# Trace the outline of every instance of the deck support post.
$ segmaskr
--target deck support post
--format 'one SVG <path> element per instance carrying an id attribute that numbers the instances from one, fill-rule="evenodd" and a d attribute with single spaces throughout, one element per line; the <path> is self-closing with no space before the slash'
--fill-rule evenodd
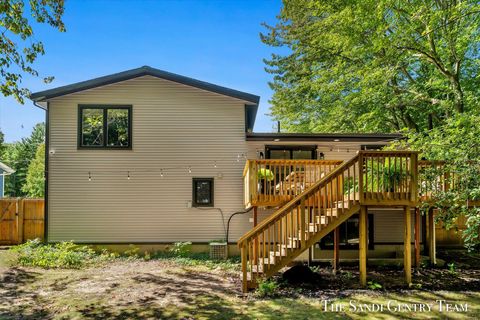
<path id="1" fill-rule="evenodd" d="M 434 213 L 433 208 L 429 208 L 428 215 L 428 239 L 430 263 L 433 265 L 436 265 L 436 239 L 435 230 Z"/>
<path id="2" fill-rule="evenodd" d="M 404 209 L 404 268 L 405 280 L 407 284 L 411 284 L 412 280 L 411 269 L 411 255 L 412 257 L 411 250 L 411 215 L 410 206 L 405 206 Z"/>
<path id="3" fill-rule="evenodd" d="M 360 209 L 359 222 L 359 269 L 360 285 L 365 287 L 367 283 L 367 224 L 367 206 L 362 205 Z"/>
<path id="4" fill-rule="evenodd" d="M 336 274 L 338 270 L 339 262 L 339 254 L 340 246 L 339 248 L 340 236 L 340 232 L 339 227 L 336 227 L 334 230 L 334 243 L 333 262 L 333 268 L 334 274 Z"/>
<path id="5" fill-rule="evenodd" d="M 256 237 L 254 241 L 254 248 L 253 252 L 254 260 L 257 264 L 258 258 L 258 252 L 259 244 L 258 237 Z M 255 206 L 253 208 L 253 226 L 254 228 L 257 226 L 258 220 L 258 208 L 259 207 Z"/>
<path id="6" fill-rule="evenodd" d="M 241 258 L 242 278 L 242 289 L 243 293 L 247 293 L 248 291 L 247 272 L 247 249 L 244 242 L 241 247 Z M 253 271 L 252 274 L 253 276 Z"/>
<path id="7" fill-rule="evenodd" d="M 415 209 L 415 224 L 414 235 L 415 243 L 414 247 L 415 253 L 415 268 L 418 269 L 420 268 L 420 210 L 417 206 Z"/>

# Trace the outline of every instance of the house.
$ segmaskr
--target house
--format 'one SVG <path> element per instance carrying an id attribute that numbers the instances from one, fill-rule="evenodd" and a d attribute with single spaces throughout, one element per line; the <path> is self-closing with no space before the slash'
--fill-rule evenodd
<path id="1" fill-rule="evenodd" d="M 414 225 L 409 213 L 415 207 L 416 197 L 411 178 L 416 167 L 416 153 L 387 154 L 373 152 L 401 136 L 397 134 L 325 134 L 253 133 L 259 100 L 257 96 L 145 66 L 139 68 L 32 94 L 33 103 L 46 111 L 46 210 L 45 237 L 52 242 L 71 240 L 82 243 L 121 245 L 135 243 L 154 249 L 173 242 L 191 241 L 199 248 L 216 239 L 228 239 L 232 250 L 237 249 L 236 242 L 241 238 L 245 281 L 253 281 L 254 273 L 262 273 L 263 264 L 255 263 L 259 255 L 268 260 L 286 261 L 283 257 L 313 259 L 338 257 L 339 249 L 343 258 L 357 258 L 359 250 L 365 254 L 368 240 L 368 257 L 403 257 L 405 241 L 414 239 L 409 232 L 405 238 L 405 223 Z M 371 160 L 371 172 L 393 159 L 404 171 L 402 178 L 386 188 L 384 184 L 358 180 Z M 425 241 L 425 223 L 415 223 L 417 251 Z M 368 213 L 359 209 L 367 197 L 372 197 Z M 328 225 L 322 232 L 335 230 L 335 237 L 330 231 L 317 238 L 309 237 Z M 300 226 L 307 227 L 307 239 L 298 231 Z M 310 215 L 309 226 L 304 226 L 300 220 Z M 306 251 L 305 240 L 314 240 Z M 276 211 L 276 220 L 269 220 Z"/>
<path id="2" fill-rule="evenodd" d="M 15 171 L 11 168 L 4 164 L 0 162 L 0 198 L 2 198 L 4 197 L 5 187 L 5 177 L 9 175 L 14 173 Z"/>

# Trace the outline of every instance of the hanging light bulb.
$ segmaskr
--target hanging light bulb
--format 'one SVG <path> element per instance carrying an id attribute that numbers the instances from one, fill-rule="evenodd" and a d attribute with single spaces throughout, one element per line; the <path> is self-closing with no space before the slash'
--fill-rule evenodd
<path id="1" fill-rule="evenodd" d="M 130 171 L 127 171 L 127 180 L 130 180 Z"/>
<path id="2" fill-rule="evenodd" d="M 217 168 L 217 164 L 215 160 L 214 163 L 214 168 Z"/>
<path id="3" fill-rule="evenodd" d="M 88 181 L 92 181 L 91 172 L 88 172 Z"/>
<path id="4" fill-rule="evenodd" d="M 164 176 L 163 169 L 160 169 L 160 176 L 163 177 Z"/>
<path id="5" fill-rule="evenodd" d="M 188 168 L 188 173 L 191 174 L 192 172 L 192 170 L 190 166 Z"/>

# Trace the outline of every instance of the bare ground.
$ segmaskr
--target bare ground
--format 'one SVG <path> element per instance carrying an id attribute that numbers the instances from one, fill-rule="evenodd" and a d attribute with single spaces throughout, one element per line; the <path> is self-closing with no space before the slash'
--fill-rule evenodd
<path id="1" fill-rule="evenodd" d="M 471 270 L 468 277 L 458 276 L 462 270 L 448 275 L 462 283 L 468 283 L 473 287 L 464 287 L 463 291 L 442 291 L 441 281 L 431 288 L 437 291 L 421 290 L 408 290 L 400 284 L 402 278 L 400 270 L 371 270 L 368 277 L 390 287 L 388 291 L 375 291 L 352 289 L 358 281 L 356 271 L 345 269 L 334 277 L 328 268 L 319 269 L 322 281 L 315 286 L 290 288 L 280 292 L 281 296 L 271 299 L 259 299 L 252 296 L 245 298 L 240 295 L 240 280 L 237 272 L 209 268 L 202 266 L 185 266 L 170 260 L 118 260 L 98 267 L 79 270 L 49 270 L 0 265 L 0 319 L 329 319 L 334 318 L 363 319 L 367 312 L 324 312 L 320 301 L 327 299 L 346 304 L 352 299 L 359 303 L 384 302 L 390 299 L 403 302 L 430 302 L 440 299 L 461 303 L 469 303 L 469 311 L 446 314 L 438 311 L 428 314 L 390 312 L 369 314 L 369 319 L 401 319 L 420 318 L 472 319 L 480 318 L 480 296 L 478 283 L 479 275 L 477 270 Z M 445 277 L 444 273 L 432 269 L 424 276 L 417 276 L 430 285 L 432 273 L 434 279 Z"/>

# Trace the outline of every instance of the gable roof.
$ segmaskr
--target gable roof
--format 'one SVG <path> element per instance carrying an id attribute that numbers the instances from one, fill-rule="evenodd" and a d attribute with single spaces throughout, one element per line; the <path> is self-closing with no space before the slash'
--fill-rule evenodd
<path id="1" fill-rule="evenodd" d="M 0 162 L 0 173 L 1 175 L 4 171 L 7 175 L 14 173 L 16 171 L 6 165 Z"/>
<path id="2" fill-rule="evenodd" d="M 123 81 L 147 75 L 171 81 L 201 89 L 246 101 L 253 104 L 258 105 L 260 97 L 252 94 L 235 90 L 195 79 L 146 66 L 129 70 L 76 83 L 30 94 L 30 99 L 36 102 L 42 102 L 57 97 L 77 92 Z"/>

